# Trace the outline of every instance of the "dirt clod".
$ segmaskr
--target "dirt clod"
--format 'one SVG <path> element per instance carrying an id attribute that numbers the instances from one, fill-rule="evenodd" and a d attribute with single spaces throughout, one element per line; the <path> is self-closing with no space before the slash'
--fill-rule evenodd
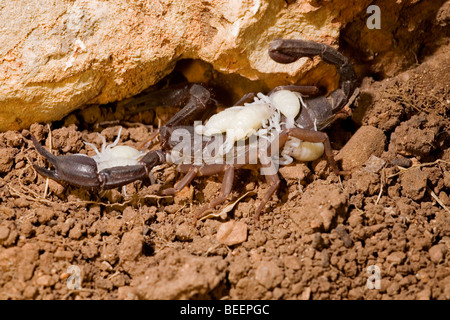
<path id="1" fill-rule="evenodd" d="M 142 231 L 138 228 L 128 232 L 123 235 L 119 248 L 119 258 L 124 261 L 129 260 L 131 261 L 136 259 L 142 252 L 143 244 L 143 240 Z"/>
<path id="2" fill-rule="evenodd" d="M 352 137 L 340 151 L 336 157 L 336 161 L 340 161 L 343 170 L 350 170 L 361 166 L 373 155 L 379 157 L 383 153 L 386 142 L 386 138 L 382 130 L 371 126 L 361 126 Z"/>
<path id="3" fill-rule="evenodd" d="M 246 223 L 241 222 L 237 222 L 232 220 L 222 224 L 218 229 L 216 237 L 219 242 L 229 246 L 235 245 L 244 242 L 247 238 L 247 232 L 248 228 Z"/>
<path id="4" fill-rule="evenodd" d="M 283 278 L 283 272 L 274 262 L 270 261 L 260 262 L 255 271 L 255 279 L 266 288 L 269 289 L 273 288 L 280 284 Z"/>
<path id="5" fill-rule="evenodd" d="M 419 168 L 413 168 L 406 171 L 401 177 L 401 182 L 402 190 L 405 196 L 407 196 L 416 201 L 422 199 L 425 194 L 427 183 L 427 175 Z"/>
<path id="6" fill-rule="evenodd" d="M 429 249 L 430 258 L 433 263 L 437 264 L 441 262 L 445 256 L 445 255 L 447 252 L 447 248 L 445 244 L 439 244 L 434 246 Z"/>

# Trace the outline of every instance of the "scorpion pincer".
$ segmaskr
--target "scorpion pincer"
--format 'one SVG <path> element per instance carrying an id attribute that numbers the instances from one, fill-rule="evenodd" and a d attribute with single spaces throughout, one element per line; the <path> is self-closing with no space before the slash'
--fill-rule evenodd
<path id="1" fill-rule="evenodd" d="M 326 133 L 320 131 L 327 127 L 336 119 L 349 115 L 346 105 L 355 92 L 357 79 L 353 67 L 347 58 L 330 46 L 312 41 L 276 39 L 270 43 L 268 54 L 274 61 L 285 64 L 293 62 L 301 58 L 318 56 L 327 63 L 335 65 L 340 76 L 339 87 L 327 96 L 319 96 L 316 86 L 300 86 L 292 85 L 276 87 L 266 95 L 259 93 L 248 93 L 233 106 L 211 116 L 204 125 L 192 122 L 203 119 L 207 111 L 215 110 L 217 104 L 209 90 L 198 84 L 191 84 L 173 95 L 185 106 L 170 119 L 168 123 L 159 129 L 161 148 L 145 153 L 130 147 L 117 146 L 120 134 L 114 143 L 108 146 L 104 140 L 101 151 L 96 150 L 96 155 L 92 157 L 79 154 L 67 155 L 57 157 L 47 151 L 32 137 L 37 151 L 51 162 L 56 169 L 52 171 L 35 165 L 35 169 L 42 175 L 58 181 L 64 181 L 77 186 L 101 189 L 115 188 L 147 177 L 154 166 L 166 163 L 174 163 L 178 165 L 178 170 L 186 175 L 172 187 L 161 191 L 165 195 L 172 195 L 191 183 L 195 177 L 219 174 L 223 174 L 223 181 L 219 196 L 201 207 L 195 214 L 196 219 L 202 217 L 206 211 L 224 202 L 232 191 L 235 170 L 253 165 L 259 165 L 270 187 L 255 211 L 256 220 L 281 183 L 276 168 L 291 162 L 295 159 L 301 161 L 311 161 L 325 155 L 334 174 L 342 174 L 334 158 L 329 139 Z M 201 135 L 200 143 L 194 139 Z"/>

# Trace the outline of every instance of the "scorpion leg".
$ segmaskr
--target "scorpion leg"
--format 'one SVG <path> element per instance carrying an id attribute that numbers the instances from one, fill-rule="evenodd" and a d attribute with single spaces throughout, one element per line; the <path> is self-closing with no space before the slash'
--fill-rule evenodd
<path id="1" fill-rule="evenodd" d="M 268 184 L 270 184 L 269 190 L 266 193 L 261 201 L 260 205 L 258 207 L 255 212 L 255 218 L 254 216 L 255 221 L 259 221 L 260 215 L 265 206 L 279 187 L 280 185 L 280 179 L 278 175 L 279 174 L 274 174 L 270 175 L 265 175 L 266 180 Z"/>
<path id="2" fill-rule="evenodd" d="M 169 188 L 162 191 L 163 196 L 164 195 L 173 195 L 181 190 L 185 187 L 189 185 L 197 175 L 198 171 L 198 167 L 191 165 L 190 165 L 188 170 L 184 177 L 179 181 L 177 182 L 173 188 Z"/>
<path id="3" fill-rule="evenodd" d="M 244 104 L 245 103 L 249 103 L 253 101 L 256 96 L 257 95 L 253 92 L 249 92 L 251 93 L 246 93 L 243 97 L 236 102 L 233 106 L 243 106 Z"/>
<path id="4" fill-rule="evenodd" d="M 223 172 L 224 176 L 219 197 L 215 198 L 209 203 L 201 207 L 195 214 L 195 221 L 203 217 L 205 212 L 206 211 L 213 208 L 218 205 L 224 202 L 230 194 L 233 186 L 235 165 L 227 164 L 214 164 L 210 165 L 207 165 L 199 169 L 199 175 L 210 175 L 217 174 Z"/>
<path id="5" fill-rule="evenodd" d="M 162 137 L 161 142 L 163 149 L 168 149 L 166 144 L 170 136 L 169 128 L 183 125 L 187 125 L 195 120 L 199 120 L 203 117 L 215 111 L 216 101 L 213 99 L 210 91 L 201 85 L 197 84 L 190 85 L 185 85 L 184 87 L 175 89 L 164 89 L 157 93 L 159 97 L 161 93 L 166 94 L 170 94 L 167 101 L 162 106 L 177 106 L 184 105 L 184 107 L 179 111 L 163 126 L 155 131 L 147 141 L 140 146 L 143 147 L 147 147 L 158 134 Z"/>
<path id="6" fill-rule="evenodd" d="M 287 140 L 289 136 L 291 136 L 300 139 L 300 140 L 315 143 L 320 142 L 324 144 L 324 151 L 330 166 L 333 171 L 336 175 L 345 175 L 348 173 L 345 171 L 341 171 L 338 166 L 334 158 L 333 153 L 328 135 L 323 132 L 306 129 L 300 128 L 292 128 L 286 129 L 280 134 L 280 148 L 282 148 Z"/>
<path id="7" fill-rule="evenodd" d="M 322 132 L 299 128 L 292 128 L 286 129 L 279 135 L 278 145 L 271 145 L 267 148 L 266 155 L 259 155 L 263 167 L 269 167 L 272 165 L 271 158 L 267 155 L 273 155 L 274 149 L 281 150 L 285 144 L 289 137 L 294 137 L 304 141 L 312 142 L 313 143 L 320 142 L 324 144 L 324 151 L 331 168 L 336 175 L 344 175 L 348 172 L 340 170 L 334 158 L 330 142 L 327 134 Z M 280 179 L 277 173 L 265 175 L 267 183 L 271 186 L 264 196 L 260 204 L 255 212 L 255 220 L 258 221 L 261 213 L 267 203 L 279 187 L 280 183 Z"/>
<path id="8" fill-rule="evenodd" d="M 215 105 L 215 100 L 213 100 L 212 96 L 210 91 L 204 87 L 198 84 L 193 84 L 189 91 L 189 98 L 187 102 L 183 108 L 172 117 L 166 125 L 166 127 L 185 125 L 190 124 L 192 121 L 201 119 L 207 109 Z"/>
<path id="9" fill-rule="evenodd" d="M 216 174 L 224 173 L 221 190 L 219 196 L 207 204 L 201 207 L 195 214 L 195 220 L 197 220 L 204 216 L 204 212 L 215 207 L 225 201 L 231 192 L 233 184 L 235 166 L 227 164 L 213 164 L 207 165 L 201 167 L 192 165 L 180 165 L 180 172 L 186 172 L 185 176 L 175 184 L 174 188 L 170 188 L 163 190 L 162 194 L 167 195 L 172 195 L 184 188 L 185 186 L 189 185 L 196 176 L 208 176 Z"/>
<path id="10" fill-rule="evenodd" d="M 261 164 L 262 172 L 264 175 L 268 184 L 270 185 L 269 190 L 265 194 L 259 205 L 255 211 L 255 215 L 254 218 L 256 223 L 259 223 L 260 214 L 269 200 L 271 199 L 273 195 L 279 187 L 280 183 L 280 179 L 277 172 L 272 159 L 273 154 L 272 151 L 273 147 L 278 148 L 278 145 L 273 146 L 269 145 L 266 151 L 266 153 L 262 152 L 258 152 L 258 157 Z"/>
<path id="11" fill-rule="evenodd" d="M 184 107 L 173 116 L 166 125 L 161 127 L 159 130 L 161 137 L 161 144 L 163 149 L 171 149 L 168 144 L 171 134 L 171 128 L 174 127 L 184 125 L 189 125 L 192 121 L 201 119 L 205 116 L 215 111 L 216 105 L 216 101 L 212 97 L 210 91 L 201 85 L 193 84 L 189 91 L 189 99 Z"/>

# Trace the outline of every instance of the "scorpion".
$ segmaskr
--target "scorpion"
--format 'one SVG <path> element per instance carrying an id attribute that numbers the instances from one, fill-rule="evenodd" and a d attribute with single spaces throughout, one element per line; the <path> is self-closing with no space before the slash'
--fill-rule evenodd
<path id="1" fill-rule="evenodd" d="M 160 137 L 160 148 L 146 152 L 131 147 L 118 145 L 120 133 L 112 144 L 108 145 L 103 137 L 103 144 L 100 151 L 92 145 L 97 155 L 90 157 L 83 154 L 74 154 L 55 156 L 48 151 L 32 136 L 36 150 L 54 166 L 54 171 L 33 164 L 36 171 L 43 176 L 80 187 L 103 190 L 119 187 L 149 177 L 153 168 L 164 163 L 177 164 L 177 170 L 185 175 L 174 186 L 160 191 L 164 195 L 173 195 L 187 186 L 197 177 L 224 174 L 219 196 L 201 207 L 195 214 L 196 220 L 204 216 L 205 212 L 224 202 L 231 193 L 236 169 L 259 165 L 270 187 L 254 212 L 256 221 L 280 184 L 276 166 L 290 163 L 295 159 L 301 161 L 313 161 L 325 154 L 331 169 L 337 175 L 347 174 L 340 170 L 334 158 L 328 135 L 321 131 L 337 119 L 350 115 L 348 104 L 356 89 L 357 78 L 352 65 L 347 58 L 332 47 L 325 44 L 304 40 L 275 39 L 269 45 L 268 53 L 271 59 L 282 64 L 289 64 L 301 58 L 318 56 L 327 63 L 336 66 L 339 77 L 339 87 L 327 96 L 318 95 L 318 88 L 314 86 L 287 85 L 274 88 L 267 95 L 251 93 L 246 94 L 235 105 L 209 117 L 203 126 L 200 121 L 217 108 L 217 103 L 210 90 L 199 84 L 190 84 L 167 95 L 168 102 L 184 105 L 168 122 L 157 130 Z M 197 135 L 203 137 L 198 141 L 194 141 Z M 200 155 L 200 161 L 196 160 L 196 155 Z"/>

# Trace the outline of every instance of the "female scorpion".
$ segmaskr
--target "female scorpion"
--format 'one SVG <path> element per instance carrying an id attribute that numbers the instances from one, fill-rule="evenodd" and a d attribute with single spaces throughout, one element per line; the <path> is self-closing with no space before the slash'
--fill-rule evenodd
<path id="1" fill-rule="evenodd" d="M 159 129 L 161 140 L 161 148 L 145 153 L 130 147 L 117 146 L 119 138 L 111 145 L 103 144 L 101 152 L 97 150 L 94 157 L 78 154 L 55 156 L 42 147 L 34 136 L 32 139 L 37 151 L 55 166 L 55 170 L 50 170 L 34 165 L 37 172 L 46 177 L 78 186 L 99 189 L 108 189 L 122 186 L 134 181 L 148 177 L 153 167 L 165 163 L 178 163 L 178 170 L 186 175 L 172 187 L 161 191 L 165 195 L 172 195 L 191 183 L 195 177 L 223 173 L 223 181 L 219 196 L 198 210 L 195 215 L 196 219 L 201 218 L 206 210 L 211 209 L 225 201 L 231 192 L 233 184 L 235 170 L 250 165 L 260 165 L 270 186 L 255 212 L 256 220 L 279 186 L 280 180 L 276 171 L 277 165 L 289 163 L 294 158 L 304 161 L 310 161 L 320 157 L 324 151 L 331 168 L 335 174 L 343 174 L 334 159 L 329 139 L 326 133 L 319 131 L 325 128 L 336 119 L 348 114 L 344 108 L 355 91 L 357 79 L 353 68 L 348 59 L 330 46 L 310 41 L 276 39 L 270 43 L 268 53 L 274 61 L 285 64 L 293 62 L 301 58 L 319 56 L 327 63 L 335 65 L 340 76 L 339 87 L 327 96 L 317 96 L 317 88 L 313 86 L 281 86 L 274 89 L 266 95 L 247 94 L 234 106 L 214 115 L 203 125 L 192 125 L 193 121 L 202 119 L 207 111 L 215 110 L 216 104 L 209 90 L 198 84 L 192 84 L 169 93 L 168 100 L 185 106 L 171 118 L 167 124 Z M 200 162 L 195 160 L 198 154 L 202 155 Z M 201 140 L 195 141 L 198 135 L 202 136 Z"/>

